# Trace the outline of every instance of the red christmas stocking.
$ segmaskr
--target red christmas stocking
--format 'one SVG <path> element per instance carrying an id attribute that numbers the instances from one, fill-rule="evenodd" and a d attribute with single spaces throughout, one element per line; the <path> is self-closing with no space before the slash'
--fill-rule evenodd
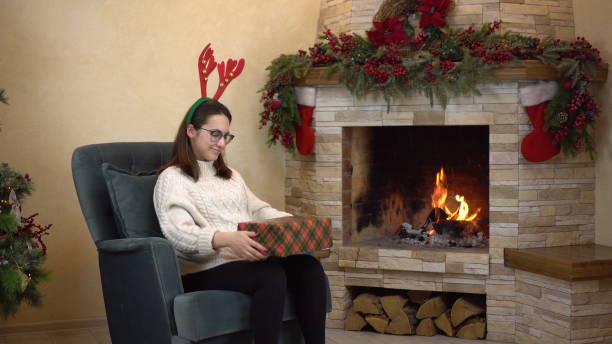
<path id="1" fill-rule="evenodd" d="M 315 87 L 295 87 L 297 104 L 300 115 L 300 123 L 296 128 L 296 146 L 299 153 L 303 155 L 307 155 L 311 153 L 314 147 L 315 137 L 313 128 L 311 128 L 316 98 L 315 97 Z"/>
<path id="2" fill-rule="evenodd" d="M 525 159 L 532 162 L 541 162 L 549 159 L 559 153 L 560 149 L 559 145 L 553 142 L 553 136 L 551 132 L 544 130 L 545 119 L 544 121 L 545 112 L 548 102 L 555 95 L 557 88 L 557 84 L 554 80 L 550 82 L 542 82 L 535 85 L 521 88 L 519 92 L 521 101 L 529 117 L 534 130 L 526 135 L 521 143 L 521 151 Z"/>

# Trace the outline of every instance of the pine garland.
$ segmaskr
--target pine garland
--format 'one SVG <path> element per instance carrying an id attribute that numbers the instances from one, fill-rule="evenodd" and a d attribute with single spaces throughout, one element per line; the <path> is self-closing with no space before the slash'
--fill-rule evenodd
<path id="1" fill-rule="evenodd" d="M 20 215 L 20 202 L 33 191 L 33 184 L 28 174 L 23 175 L 12 169 L 5 163 L 0 163 L 0 315 L 5 319 L 17 313 L 22 302 L 26 302 L 31 305 L 37 306 L 41 305 L 41 296 L 38 290 L 38 284 L 48 279 L 49 272 L 42 267 L 46 257 L 46 247 L 41 237 L 47 235 L 51 225 L 42 226 L 35 223 L 34 218 L 37 214 L 24 218 Z"/>
<path id="2" fill-rule="evenodd" d="M 304 52 L 297 55 L 282 55 L 273 61 L 271 65 L 265 70 L 269 71 L 268 81 L 264 87 L 257 92 L 262 92 L 261 102 L 264 104 L 264 110 L 260 114 L 260 129 L 270 123 L 268 130 L 269 138 L 267 142 L 268 146 L 274 145 L 278 139 L 288 150 L 293 151 L 295 147 L 293 138 L 295 134 L 295 128 L 299 122 L 299 118 L 293 85 L 295 81 L 304 77 L 308 72 L 311 65 L 311 60 Z"/>
<path id="3" fill-rule="evenodd" d="M 328 30 L 321 35 L 321 41 L 310 48 L 308 54 L 302 50 L 296 55 L 281 55 L 266 69 L 270 71 L 261 101 L 265 109 L 261 112 L 260 128 L 270 124 L 268 146 L 279 142 L 293 152 L 295 127 L 300 124 L 294 95 L 288 89 L 313 66 L 326 66 L 324 75 L 339 74 L 339 80 L 355 97 L 360 98 L 371 92 L 381 94 L 389 106 L 393 98 L 404 95 L 412 89 L 428 96 L 432 107 L 436 99 L 444 108 L 450 97 L 465 95 L 479 95 L 477 84 L 498 81 L 491 75 L 491 69 L 507 63 L 524 60 L 537 59 L 559 71 L 561 86 L 547 109 L 546 128 L 550 130 L 566 155 L 572 156 L 586 150 L 592 157 L 595 151 L 594 139 L 591 132 L 599 111 L 588 89 L 587 77 L 595 72 L 597 63 L 601 62 L 598 52 L 582 37 L 571 43 L 552 38 L 540 39 L 509 32 L 498 34 L 501 22 L 486 23 L 478 30 L 471 27 L 464 30 L 451 28 L 440 21 L 454 6 L 451 0 L 409 0 L 402 11 L 408 13 L 406 17 L 391 17 L 382 22 L 374 22 L 374 27 L 364 36 L 342 33 L 337 35 Z M 420 31 L 409 25 L 409 16 L 420 16 Z M 438 10 L 440 16 L 430 16 Z"/>

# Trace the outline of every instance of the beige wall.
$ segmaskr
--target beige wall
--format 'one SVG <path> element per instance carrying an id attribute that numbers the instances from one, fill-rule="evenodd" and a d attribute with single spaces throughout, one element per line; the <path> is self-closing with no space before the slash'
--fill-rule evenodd
<path id="1" fill-rule="evenodd" d="M 53 272 L 50 282 L 42 285 L 45 306 L 41 308 L 25 308 L 14 318 L 3 324 L 97 318 L 104 316 L 95 248 L 86 229 L 76 198 L 69 168 L 71 153 L 78 146 L 90 143 L 120 141 L 171 140 L 185 111 L 199 95 L 196 59 L 202 47 L 212 41 L 217 60 L 245 57 L 248 65 L 240 78 L 235 80 L 221 100 L 231 108 L 235 119 L 231 130 L 239 137 L 228 149 L 229 162 L 240 171 L 256 194 L 278 207 L 283 207 L 284 167 L 282 149 L 269 149 L 264 145 L 265 132 L 258 129 L 259 95 L 255 92 L 263 85 L 267 64 L 280 53 L 292 53 L 313 44 L 319 12 L 319 0 L 206 0 L 157 1 L 127 0 L 84 1 L 80 0 L 0 0 L 0 40 L 2 47 L 0 58 L 0 88 L 7 88 L 10 106 L 0 105 L 0 160 L 32 176 L 37 190 L 24 204 L 25 213 L 40 212 L 39 222 L 54 224 L 51 235 L 46 238 L 49 247 L 48 266 Z M 213 94 L 216 88 L 214 82 L 208 91 Z"/>
<path id="2" fill-rule="evenodd" d="M 601 109 L 601 114 L 597 124 L 598 154 L 596 164 L 596 174 L 597 178 L 596 189 L 596 244 L 612 246 L 612 121 L 611 116 L 612 108 L 612 75 L 610 75 L 607 83 L 597 86 L 597 99 L 600 103 Z M 576 35 L 585 37 L 596 47 L 601 50 L 602 59 L 608 63 L 612 63 L 612 0 L 574 0 Z"/>
<path id="3" fill-rule="evenodd" d="M 0 56 L 0 88 L 6 88 L 11 106 L 0 105 L 0 159 L 34 178 L 37 190 L 25 203 L 25 213 L 40 212 L 39 222 L 54 224 L 52 235 L 46 238 L 49 248 L 48 266 L 53 272 L 51 282 L 42 285 L 45 306 L 41 309 L 24 307 L 17 317 L 1 324 L 97 318 L 104 316 L 97 266 L 96 252 L 85 227 L 74 192 L 69 168 L 71 151 L 76 147 L 87 143 L 118 141 L 171 140 L 179 120 L 193 100 L 200 96 L 194 60 L 204 44 L 212 41 L 218 60 L 245 56 L 247 63 L 246 70 L 224 95 L 223 101 L 231 107 L 236 119 L 231 129 L 239 136 L 228 150 L 229 162 L 240 170 L 255 192 L 279 208 L 283 206 L 283 155 L 279 148 L 268 150 L 264 143 L 265 132 L 257 130 L 258 95 L 254 92 L 263 84 L 267 63 L 281 53 L 291 53 L 312 43 L 315 33 L 320 0 L 271 0 L 252 2 L 246 0 L 168 1 L 112 0 L 100 1 L 56 0 L 52 2 L 36 0 L 0 0 L 0 12 L 2 52 Z M 597 243 L 612 245 L 612 191 L 612 121 L 609 117 L 612 82 L 607 82 L 598 93 L 603 111 L 598 126 L 599 141 L 597 203 Z M 577 35 L 585 36 L 600 49 L 605 60 L 612 61 L 612 19 L 612 3 L 608 0 L 574 0 Z"/>

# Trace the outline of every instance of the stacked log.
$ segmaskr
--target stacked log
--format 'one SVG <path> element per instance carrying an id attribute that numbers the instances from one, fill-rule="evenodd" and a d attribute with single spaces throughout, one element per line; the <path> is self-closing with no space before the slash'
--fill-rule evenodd
<path id="1" fill-rule="evenodd" d="M 439 334 L 466 339 L 484 339 L 486 334 L 486 328 L 484 298 L 468 294 L 458 296 L 449 293 L 445 294 L 419 291 L 408 291 L 390 295 L 378 296 L 371 293 L 361 293 L 353 301 L 352 307 L 348 310 L 345 322 L 345 329 L 354 331 L 363 329 L 369 326 L 377 332 L 398 335 L 414 335 L 432 336 Z"/>
<path id="2" fill-rule="evenodd" d="M 394 295 L 378 297 L 372 294 L 364 293 L 358 296 L 353 302 L 353 306 L 349 309 L 345 324 L 345 330 L 362 330 L 368 323 L 376 332 L 395 334 L 399 335 L 404 334 L 414 334 L 416 329 L 416 308 L 408 303 L 409 299 L 402 295 Z"/>

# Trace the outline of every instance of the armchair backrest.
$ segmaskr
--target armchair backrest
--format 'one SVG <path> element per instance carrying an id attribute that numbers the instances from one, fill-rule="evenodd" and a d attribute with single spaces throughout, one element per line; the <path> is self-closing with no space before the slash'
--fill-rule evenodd
<path id="1" fill-rule="evenodd" d="M 119 238 L 117 229 L 113 214 L 110 196 L 101 169 L 101 165 L 106 162 L 114 165 L 119 168 L 133 172 L 144 172 L 154 170 L 160 167 L 169 160 L 172 144 L 171 142 L 123 142 L 119 143 L 107 143 L 87 145 L 77 148 L 74 152 L 72 158 L 72 172 L 77 195 L 87 225 L 94 242 Z"/>

